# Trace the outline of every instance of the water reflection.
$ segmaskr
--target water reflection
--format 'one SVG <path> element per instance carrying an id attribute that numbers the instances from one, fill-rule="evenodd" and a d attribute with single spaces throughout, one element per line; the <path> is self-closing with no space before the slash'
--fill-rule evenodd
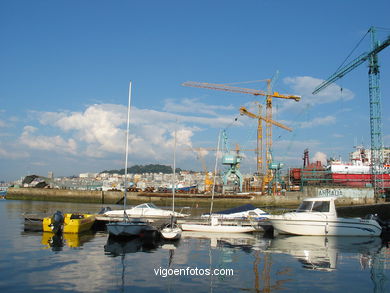
<path id="1" fill-rule="evenodd" d="M 50 233 L 20 231 L 24 229 L 22 215 L 26 210 L 35 213 L 39 211 L 52 211 L 60 208 L 65 210 L 61 204 L 13 202 L 0 202 L 0 216 L 5 224 L 2 226 L 1 259 L 0 268 L 3 277 L 0 286 L 10 292 L 44 291 L 113 292 L 122 290 L 128 292 L 165 292 L 183 290 L 189 293 L 202 291 L 215 292 L 309 292 L 313 291 L 342 292 L 354 291 L 367 292 L 389 292 L 390 266 L 390 251 L 388 247 L 381 245 L 381 238 L 280 236 L 273 238 L 264 237 L 263 233 L 245 234 L 230 234 L 183 232 L 182 238 L 178 242 L 170 243 L 159 240 L 151 242 L 138 238 L 126 242 L 109 238 L 106 232 L 96 232 L 95 234 L 65 235 L 55 236 Z M 186 267 L 204 269 L 234 269 L 234 276 L 197 276 L 193 275 L 164 277 L 154 272 L 159 269 L 186 269 Z M 68 205 L 67 210 L 76 211 L 99 210 L 100 206 L 90 206 Z M 79 270 L 87 266 L 88 270 Z"/>
<path id="2" fill-rule="evenodd" d="M 182 238 L 210 239 L 210 246 L 214 248 L 223 248 L 221 247 L 236 249 L 240 249 L 248 253 L 249 253 L 253 250 L 264 250 L 271 244 L 271 239 L 266 237 L 261 233 L 255 233 L 251 234 L 247 233 L 217 233 L 199 232 L 183 231 Z"/>
<path id="3" fill-rule="evenodd" d="M 280 236 L 272 240 L 270 247 L 267 250 L 268 252 L 289 254 L 299 261 L 304 269 L 327 271 L 332 271 L 336 269 L 339 254 L 356 254 L 362 266 L 374 255 L 376 255 L 380 250 L 382 246 L 382 241 L 380 237 L 337 237 L 315 236 Z"/>
<path id="4" fill-rule="evenodd" d="M 86 243 L 90 241 L 94 238 L 94 233 L 90 232 L 80 234 L 72 233 L 61 233 L 55 234 L 51 232 L 42 232 L 42 238 L 41 242 L 45 247 L 50 248 L 54 251 L 61 251 L 62 247 L 66 246 L 71 248 L 75 248 L 83 246 Z"/>
<path id="5" fill-rule="evenodd" d="M 129 253 L 146 252 L 150 252 L 155 250 L 159 247 L 159 242 L 155 239 L 140 237 L 136 237 L 129 239 L 122 239 L 109 237 L 104 247 L 104 252 L 108 255 L 116 257 L 117 256 L 121 256 Z"/>

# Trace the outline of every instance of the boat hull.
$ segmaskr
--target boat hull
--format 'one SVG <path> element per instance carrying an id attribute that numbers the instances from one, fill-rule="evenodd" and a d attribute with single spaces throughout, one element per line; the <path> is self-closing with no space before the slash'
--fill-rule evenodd
<path id="1" fill-rule="evenodd" d="M 167 240 L 176 240 L 180 238 L 182 233 L 182 230 L 178 227 L 176 227 L 172 228 L 169 227 L 162 229 L 161 232 L 162 237 Z"/>
<path id="2" fill-rule="evenodd" d="M 144 231 L 149 228 L 149 225 L 146 223 L 121 222 L 120 222 L 112 222 L 114 223 L 109 223 L 106 225 L 109 235 L 119 237 L 133 237 L 138 236 Z"/>
<path id="3" fill-rule="evenodd" d="M 95 216 L 90 214 L 64 214 L 64 218 L 61 231 L 57 232 L 69 233 L 73 233 L 78 234 L 87 231 L 91 229 L 95 221 Z M 56 232 L 58 231 L 53 231 L 53 217 L 45 217 L 43 220 L 43 232 Z"/>
<path id="4" fill-rule="evenodd" d="M 355 173 L 333 173 L 331 174 L 333 182 L 338 184 L 355 187 L 363 187 L 372 186 L 373 180 L 373 174 L 367 174 L 361 173 L 363 174 Z M 384 188 L 390 188 L 390 174 L 388 173 L 383 173 L 385 174 L 381 174 L 379 179 L 383 180 L 383 184 Z"/>
<path id="5" fill-rule="evenodd" d="M 257 229 L 251 226 L 247 226 L 225 225 L 218 225 L 196 224 L 182 224 L 182 230 L 185 231 L 207 232 L 220 233 L 244 233 L 253 232 Z"/>
<path id="6" fill-rule="evenodd" d="M 311 236 L 380 236 L 382 230 L 379 224 L 375 221 L 371 220 L 338 218 L 335 220 L 304 220 L 280 218 L 281 219 L 272 219 L 270 220 L 273 226 L 279 233 L 284 234 Z"/>

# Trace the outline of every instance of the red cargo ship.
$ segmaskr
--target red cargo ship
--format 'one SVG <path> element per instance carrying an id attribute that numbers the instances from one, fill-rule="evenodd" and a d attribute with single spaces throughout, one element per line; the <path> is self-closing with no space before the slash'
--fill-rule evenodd
<path id="1" fill-rule="evenodd" d="M 290 170 L 290 179 L 293 185 L 300 185 L 303 181 L 304 184 L 315 185 L 323 183 L 328 185 L 331 181 L 334 184 L 355 187 L 372 187 L 374 178 L 370 164 L 371 159 L 370 150 L 367 150 L 362 147 L 356 147 L 356 150 L 350 154 L 350 162 L 344 163 L 339 160 L 332 160 L 328 161 L 328 165 L 325 169 L 318 160 L 316 163 L 310 163 L 309 160 L 308 149 L 305 150 L 303 160 L 304 160 L 304 164 L 303 168 L 294 168 Z M 390 165 L 387 161 L 387 164 L 384 164 L 377 179 L 383 182 L 383 187 L 390 190 Z"/>
<path id="2" fill-rule="evenodd" d="M 374 179 L 374 174 L 372 173 L 372 169 L 370 165 L 371 161 L 371 154 L 370 150 L 367 150 L 362 147 L 356 147 L 356 150 L 350 154 L 351 162 L 347 163 L 343 163 L 340 161 L 331 161 L 327 169 L 330 173 L 333 182 L 338 184 L 356 187 L 371 187 L 373 183 Z M 390 165 L 384 165 L 382 166 L 380 174 L 376 175 L 378 180 L 383 181 L 383 188 L 390 188 Z"/>

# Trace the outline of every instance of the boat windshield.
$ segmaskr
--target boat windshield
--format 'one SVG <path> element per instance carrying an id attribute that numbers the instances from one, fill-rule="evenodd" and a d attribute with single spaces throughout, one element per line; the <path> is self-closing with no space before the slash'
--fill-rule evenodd
<path id="1" fill-rule="evenodd" d="M 155 204 L 151 203 L 148 203 L 148 205 L 150 208 L 157 209 L 158 208 Z"/>
<path id="2" fill-rule="evenodd" d="M 330 202 L 328 201 L 303 201 L 296 211 L 297 212 L 329 212 L 330 208 Z"/>
<path id="3" fill-rule="evenodd" d="M 303 201 L 300 205 L 296 211 L 297 212 L 310 212 L 312 208 L 313 202 L 311 201 Z"/>
<path id="4" fill-rule="evenodd" d="M 140 209 L 157 209 L 157 206 L 152 203 L 145 203 L 141 204 L 135 207 L 135 208 Z"/>
<path id="5" fill-rule="evenodd" d="M 314 212 L 329 212 L 330 208 L 330 202 L 328 201 L 318 201 L 314 202 L 312 210 Z"/>

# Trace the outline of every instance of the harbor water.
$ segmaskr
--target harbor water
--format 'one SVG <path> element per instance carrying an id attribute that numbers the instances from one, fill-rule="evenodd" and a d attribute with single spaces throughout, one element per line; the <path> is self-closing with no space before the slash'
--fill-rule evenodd
<path id="1" fill-rule="evenodd" d="M 157 240 L 136 238 L 126 242 L 109 239 L 105 230 L 75 235 L 55 236 L 49 233 L 24 231 L 24 214 L 51 214 L 58 209 L 64 212 L 97 212 L 103 207 L 98 204 L 84 204 L 49 202 L 8 200 L 0 200 L 0 288 L 2 292 L 202 292 L 390 292 L 390 250 L 388 241 L 378 237 L 319 237 L 285 236 L 265 237 L 262 233 L 231 235 L 189 233 L 183 232 L 182 238 L 177 243 L 170 243 Z"/>

